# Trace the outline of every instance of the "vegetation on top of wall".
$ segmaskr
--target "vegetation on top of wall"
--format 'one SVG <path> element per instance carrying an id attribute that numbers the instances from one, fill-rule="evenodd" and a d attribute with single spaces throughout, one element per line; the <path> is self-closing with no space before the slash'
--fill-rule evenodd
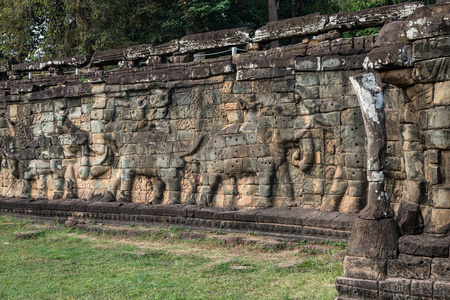
<path id="1" fill-rule="evenodd" d="M 151 43 L 162 43 L 189 34 L 246 26 L 257 28 L 268 22 L 268 2 L 275 0 L 166 0 L 160 1 L 150 0 L 0 0 L 0 59 L 11 59 L 32 61 L 50 59 L 57 57 L 68 57 L 79 54 L 91 54 L 96 51 L 126 47 L 131 45 Z M 318 12 L 329 14 L 338 12 L 359 10 L 383 5 L 398 4 L 407 0 L 374 0 L 368 1 L 356 0 L 276 0 L 278 20 Z"/>

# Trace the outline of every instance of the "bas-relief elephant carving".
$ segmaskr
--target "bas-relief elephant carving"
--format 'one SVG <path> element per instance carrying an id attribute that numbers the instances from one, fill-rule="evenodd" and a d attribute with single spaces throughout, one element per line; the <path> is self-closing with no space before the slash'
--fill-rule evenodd
<path id="1" fill-rule="evenodd" d="M 202 134 L 196 133 L 194 139 L 187 145 L 175 139 L 167 119 L 168 109 L 171 99 L 171 87 L 166 93 L 139 97 L 132 103 L 132 112 L 107 124 L 103 136 L 113 156 L 118 160 L 118 169 L 117 176 L 111 180 L 101 201 L 116 201 L 128 202 L 132 201 L 131 197 L 133 182 L 137 176 L 144 176 L 152 179 L 152 191 L 149 199 L 151 203 L 163 203 L 165 191 L 168 198 L 167 203 L 179 203 L 181 195 L 181 183 L 185 166 L 184 157 L 196 151 L 203 138 Z"/>
<path id="2" fill-rule="evenodd" d="M 119 158 L 120 179 L 116 177 L 112 180 L 102 201 L 113 201 L 130 202 L 132 185 L 136 176 L 145 176 L 153 179 L 153 190 L 150 196 L 150 202 L 155 203 L 162 203 L 165 190 L 168 194 L 168 203 L 179 203 L 181 194 L 181 182 L 185 164 L 183 157 L 192 152 L 196 145 L 200 143 L 198 138 L 194 139 L 192 145 L 183 145 L 182 143 L 171 141 L 170 133 L 154 130 L 153 131 L 135 132 L 130 135 L 130 139 L 127 144 L 115 143 L 120 140 L 124 138 L 122 132 L 108 133 L 104 135 L 107 141 L 115 144 Z"/>
<path id="3" fill-rule="evenodd" d="M 89 140 L 89 134 L 85 131 L 81 130 L 69 120 L 64 100 L 55 104 L 54 118 L 55 117 L 54 129 L 51 135 L 46 135 L 42 134 L 32 137 L 22 150 L 18 151 L 15 146 L 14 128 L 8 135 L 3 137 L 3 160 L 2 165 L 3 169 L 9 169 L 11 173 L 20 186 L 19 191 L 15 191 L 16 196 L 28 198 L 32 196 L 32 182 L 37 181 L 37 198 L 42 199 L 48 199 L 48 190 L 53 189 L 53 198 L 58 199 L 63 197 L 67 189 L 66 197 L 72 198 L 76 198 L 75 189 L 75 184 L 76 180 L 74 172 L 70 170 L 73 166 L 62 163 L 66 159 L 76 158 L 78 152 L 83 149 L 83 153 L 87 153 L 87 147 Z M 51 177 L 53 183 L 53 187 L 48 187 L 49 177 Z"/>
<path id="4" fill-rule="evenodd" d="M 357 113 L 352 112 L 352 117 L 350 123 L 342 124 L 339 126 L 328 121 L 312 101 L 308 102 L 302 100 L 302 91 L 296 90 L 296 97 L 301 106 L 302 113 L 305 117 L 303 123 L 305 137 L 310 137 L 311 132 L 309 128 L 320 129 L 323 133 L 325 145 L 329 142 L 330 147 L 324 146 L 321 154 L 326 160 L 324 167 L 324 181 L 329 183 L 324 188 L 320 209 L 326 211 L 334 211 L 357 212 L 362 209 L 365 204 L 365 190 L 367 185 L 365 171 L 363 170 L 366 155 L 365 150 L 361 150 L 360 147 L 349 147 L 355 138 L 361 139 L 364 135 L 361 116 L 359 109 Z M 314 139 L 306 139 L 302 146 L 308 148 L 308 144 Z M 294 152 L 292 160 L 295 165 L 298 161 L 296 152 Z M 302 169 L 302 165 L 309 168 L 309 164 L 300 163 L 299 167 Z M 337 135 L 339 137 L 339 141 L 334 141 Z M 314 162 L 313 158 L 308 161 Z M 306 150 L 302 153 L 308 153 Z M 335 130 L 339 130 L 338 134 Z"/>
<path id="5" fill-rule="evenodd" d="M 272 108 L 262 108 L 248 107 L 248 122 L 230 124 L 214 135 L 200 151 L 191 157 L 187 158 L 188 161 L 199 165 L 200 179 L 198 199 L 197 203 L 204 205 L 213 205 L 213 200 L 218 191 L 219 185 L 223 185 L 225 201 L 225 205 L 237 205 L 237 197 L 250 199 L 246 205 L 264 207 L 273 206 L 273 191 L 277 188 L 282 189 L 284 196 L 284 205 L 294 205 L 294 193 L 291 178 L 287 164 L 287 150 L 301 146 L 294 152 L 292 162 L 305 172 L 312 166 L 314 158 L 313 146 L 310 133 L 306 130 L 295 134 L 293 128 L 293 117 L 291 113 L 280 105 Z M 253 179 L 247 181 L 242 193 L 239 195 L 237 184 L 238 179 L 243 177 Z M 253 200 L 254 195 L 258 193 L 258 199 Z"/>

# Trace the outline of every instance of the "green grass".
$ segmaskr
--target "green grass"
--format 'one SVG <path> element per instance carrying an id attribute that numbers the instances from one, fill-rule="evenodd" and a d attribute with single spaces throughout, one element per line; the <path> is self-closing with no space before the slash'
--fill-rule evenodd
<path id="1" fill-rule="evenodd" d="M 138 237 L 126 237 L 109 234 L 89 233 L 79 231 L 53 224 L 51 228 L 47 225 L 34 225 L 30 222 L 19 220 L 6 216 L 0 216 L 0 299 L 334 299 L 337 295 L 334 285 L 335 278 L 342 275 L 343 266 L 341 260 L 333 257 L 334 253 L 341 252 L 345 247 L 340 244 L 326 243 L 316 244 L 304 242 L 279 250 L 266 250 L 248 246 L 225 246 L 213 239 L 197 240 L 187 240 L 171 238 L 166 234 L 143 235 Z M 31 239 L 17 239 L 16 234 L 30 230 L 44 230 L 43 233 Z M 176 236 L 180 229 L 172 228 L 158 229 L 156 231 Z M 296 261 L 289 267 L 278 267 L 277 263 Z M 251 233 L 248 238 L 255 238 Z"/>

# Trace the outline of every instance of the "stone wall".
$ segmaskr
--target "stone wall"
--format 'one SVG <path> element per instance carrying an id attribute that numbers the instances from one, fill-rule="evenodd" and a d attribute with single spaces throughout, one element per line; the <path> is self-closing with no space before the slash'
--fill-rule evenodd
<path id="1" fill-rule="evenodd" d="M 384 99 L 386 124 L 386 154 L 383 160 L 385 190 L 396 215 L 391 254 L 379 258 L 353 248 L 345 262 L 345 277 L 338 279 L 337 286 L 342 298 L 430 297 L 443 298 L 449 288 L 448 272 L 441 271 L 449 265 L 450 197 L 450 111 L 449 107 L 450 89 L 450 4 L 439 0 L 436 5 L 428 6 L 416 2 L 347 14 L 325 15 L 318 14 L 270 23 L 258 29 L 240 28 L 183 37 L 163 45 L 142 45 L 99 52 L 92 55 L 34 63 L 0 62 L 0 71 L 8 80 L 0 82 L 0 130 L 2 152 L 0 196 L 9 197 L 47 199 L 87 199 L 91 201 L 167 204 L 180 203 L 213 206 L 248 208 L 276 206 L 357 213 L 367 205 L 367 140 L 360 105 L 349 78 L 367 72 L 374 73 Z M 343 39 L 343 31 L 382 25 L 379 35 Z M 305 37 L 302 43 L 264 50 L 269 41 Z M 209 54 L 236 46 L 246 49 L 244 53 L 209 59 Z M 443 246 L 438 255 L 435 248 L 422 250 L 424 242 Z M 383 230 L 377 230 L 372 240 L 382 239 Z"/>

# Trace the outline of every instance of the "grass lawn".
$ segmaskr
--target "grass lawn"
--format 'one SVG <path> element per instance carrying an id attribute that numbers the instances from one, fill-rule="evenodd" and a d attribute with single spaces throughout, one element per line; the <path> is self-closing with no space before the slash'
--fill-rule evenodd
<path id="1" fill-rule="evenodd" d="M 227 246 L 215 239 L 191 240 L 176 238 L 181 229 L 170 227 L 155 227 L 151 234 L 146 233 L 136 237 L 127 237 L 110 234 L 88 233 L 53 223 L 37 224 L 7 216 L 0 216 L 0 299 L 334 299 L 337 295 L 334 285 L 335 279 L 343 274 L 342 255 L 345 245 L 333 243 L 307 243 L 289 244 L 283 249 L 263 248 L 249 245 Z M 238 236 L 255 237 L 255 232 Z M 29 235 L 22 233 L 32 231 Z"/>

